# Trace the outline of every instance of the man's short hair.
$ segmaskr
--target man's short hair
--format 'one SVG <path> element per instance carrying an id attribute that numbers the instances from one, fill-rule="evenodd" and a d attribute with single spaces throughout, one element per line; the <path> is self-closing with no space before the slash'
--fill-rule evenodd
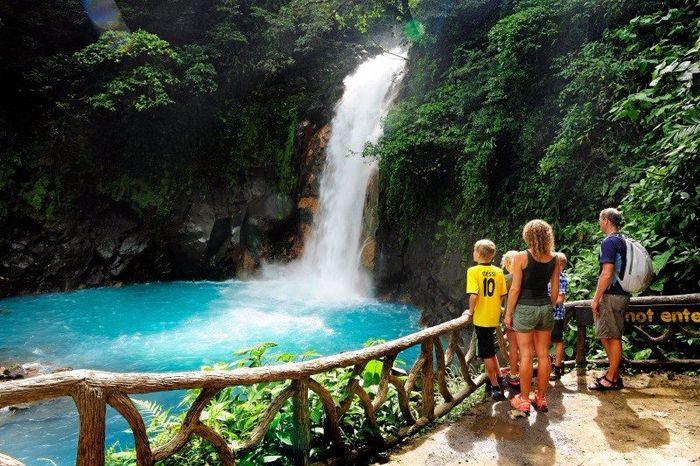
<path id="1" fill-rule="evenodd" d="M 622 223 L 622 215 L 620 211 L 614 208 L 605 208 L 600 213 L 600 218 L 603 220 L 607 220 L 611 222 L 614 226 L 619 228 Z"/>
<path id="2" fill-rule="evenodd" d="M 487 239 L 483 239 L 476 242 L 474 246 L 474 250 L 480 257 L 486 261 L 490 262 L 495 255 L 496 251 L 496 247 L 493 241 Z"/>

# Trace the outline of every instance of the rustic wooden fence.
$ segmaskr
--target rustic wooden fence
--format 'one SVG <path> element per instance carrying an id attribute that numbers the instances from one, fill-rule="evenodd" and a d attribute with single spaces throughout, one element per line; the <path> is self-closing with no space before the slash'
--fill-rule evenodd
<path id="1" fill-rule="evenodd" d="M 658 345 L 668 342 L 676 333 L 682 333 L 691 337 L 700 338 L 700 293 L 679 295 L 633 297 L 625 314 L 626 325 L 636 331 L 638 335 L 648 343 L 655 359 L 640 361 L 625 361 L 627 365 L 654 366 L 700 366 L 700 354 L 692 354 L 686 359 L 669 358 Z M 586 334 L 586 328 L 593 324 L 593 317 L 591 313 L 591 300 L 580 300 L 566 303 L 567 317 L 575 319 L 577 328 L 577 339 L 575 361 L 577 365 L 583 365 L 588 362 L 607 364 L 607 360 L 586 360 L 587 347 Z M 649 328 L 653 325 L 663 327 L 663 331 L 655 336 Z"/>
<path id="2" fill-rule="evenodd" d="M 376 413 L 389 399 L 398 404 L 403 424 L 396 438 L 377 438 L 378 442 L 387 445 L 413 433 L 436 418 L 444 415 L 473 392 L 485 381 L 485 375 L 475 372 L 470 362 L 475 358 L 475 341 L 473 333 L 463 331 L 471 322 L 471 317 L 464 316 L 389 342 L 359 350 L 297 363 L 222 371 L 163 373 L 114 373 L 85 370 L 75 370 L 0 384 L 0 407 L 66 396 L 73 397 L 79 416 L 79 432 L 76 464 L 80 466 L 99 466 L 105 463 L 105 425 L 107 405 L 111 406 L 126 419 L 134 435 L 137 465 L 150 465 L 171 456 L 184 447 L 194 435 L 211 443 L 218 453 L 222 464 L 230 465 L 260 444 L 273 420 L 288 399 L 292 399 L 294 425 L 293 452 L 295 464 L 304 465 L 309 463 L 311 432 L 309 413 L 309 390 L 318 395 L 325 412 L 324 433 L 340 457 L 347 455 L 349 450 L 343 439 L 341 418 L 357 400 L 364 411 L 365 421 L 374 433 L 379 431 Z M 242 443 L 230 444 L 218 433 L 200 420 L 201 412 L 222 388 L 288 380 L 288 386 L 269 404 L 249 438 Z M 180 430 L 168 443 L 154 448 L 150 443 L 143 418 L 128 395 L 193 388 L 200 388 L 201 392 L 187 412 Z M 352 374 L 345 391 L 348 396 L 337 401 L 313 376 L 339 368 L 352 368 Z M 382 371 L 375 397 L 371 396 L 359 377 L 367 363 L 373 360 L 383 361 Z M 420 355 L 406 376 L 396 375 L 393 366 L 399 352 L 420 344 Z M 460 388 L 453 394 L 448 387 L 448 372 L 458 380 Z M 16 460 L 0 455 L 0 464 L 22 464 Z M 398 396 L 387 397 L 391 385 Z M 499 331 L 499 342 L 504 340 Z"/>
<path id="3" fill-rule="evenodd" d="M 0 384 L 0 408 L 18 404 L 69 396 L 74 400 L 79 416 L 80 429 L 76 464 L 80 466 L 104 465 L 106 406 L 111 406 L 127 420 L 134 435 L 137 465 L 150 465 L 171 456 L 183 448 L 194 435 L 212 443 L 224 465 L 234 465 L 237 459 L 259 446 L 275 416 L 288 399 L 292 399 L 294 424 L 293 451 L 295 464 L 304 465 L 309 463 L 311 428 L 309 416 L 309 391 L 316 394 L 323 405 L 325 416 L 324 433 L 341 458 L 350 452 L 343 438 L 341 419 L 357 400 L 365 414 L 365 421 L 373 432 L 379 432 L 376 413 L 386 402 L 397 402 L 404 422 L 395 438 L 378 437 L 377 441 L 385 446 L 411 434 L 449 411 L 477 389 L 487 378 L 474 369 L 475 343 L 473 332 L 465 332 L 472 318 L 463 316 L 393 341 L 355 351 L 298 363 L 223 371 L 163 373 L 114 373 L 84 370 L 69 371 Z M 219 434 L 200 420 L 201 412 L 222 388 L 282 381 L 288 386 L 270 402 L 247 441 L 230 444 Z M 677 331 L 700 338 L 700 332 L 690 328 L 700 326 L 700 293 L 676 296 L 632 298 L 626 320 L 653 344 L 667 342 Z M 179 431 L 168 443 L 154 448 L 150 443 L 143 418 L 128 395 L 195 388 L 202 390 L 187 413 Z M 576 363 L 586 363 L 586 326 L 592 324 L 589 300 L 566 303 L 568 318 L 576 317 L 578 337 Z M 337 400 L 313 376 L 341 368 L 352 368 L 352 376 L 347 385 L 345 398 Z M 375 397 L 361 384 L 360 376 L 367 363 L 376 359 L 384 363 Z M 400 352 L 420 344 L 420 355 L 405 376 L 396 375 L 393 365 Z M 650 324 L 669 325 L 662 335 L 652 336 L 640 326 Z M 458 379 L 461 387 L 453 394 L 448 387 L 448 372 Z M 667 358 L 661 357 L 655 362 L 700 364 L 698 359 L 678 360 Z M 18 466 L 22 463 L 0 453 L 0 465 Z M 506 344 L 500 329 L 497 333 L 501 356 L 505 356 Z M 390 385 L 395 390 L 397 397 L 388 397 Z"/>

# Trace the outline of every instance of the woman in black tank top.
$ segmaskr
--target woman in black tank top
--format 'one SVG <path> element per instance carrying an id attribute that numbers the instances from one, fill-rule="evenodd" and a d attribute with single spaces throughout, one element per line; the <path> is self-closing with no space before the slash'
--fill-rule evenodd
<path id="1" fill-rule="evenodd" d="M 529 249 L 517 253 L 513 261 L 513 280 L 508 297 L 508 305 L 504 319 L 506 327 L 517 331 L 517 339 L 520 356 L 520 383 L 521 393 L 510 401 L 514 408 L 529 414 L 531 404 L 539 411 L 547 411 L 546 392 L 548 388 L 551 366 L 549 354 L 552 327 L 554 322 L 552 310 L 558 296 L 559 284 L 559 265 L 554 254 L 553 232 L 551 226 L 543 220 L 532 220 L 526 224 L 523 230 L 523 238 Z M 537 394 L 530 396 L 533 368 L 533 344 L 538 360 Z M 551 297 L 548 292 L 547 285 L 551 284 Z"/>

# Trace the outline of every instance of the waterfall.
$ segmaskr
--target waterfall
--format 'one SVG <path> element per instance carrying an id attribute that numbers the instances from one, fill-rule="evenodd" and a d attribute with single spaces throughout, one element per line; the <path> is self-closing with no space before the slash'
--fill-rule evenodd
<path id="1" fill-rule="evenodd" d="M 343 298 L 368 297 L 371 293 L 371 279 L 360 265 L 362 218 L 368 181 L 376 166 L 376 161 L 362 157 L 363 148 L 368 143 L 376 142 L 382 134 L 382 119 L 387 113 L 395 96 L 405 65 L 405 60 L 395 55 L 404 55 L 406 50 L 396 49 L 366 60 L 344 80 L 345 91 L 337 107 L 331 123 L 331 133 L 326 150 L 326 159 L 320 181 L 319 209 L 314 221 L 313 231 L 305 245 L 303 257 L 283 269 L 287 278 L 291 274 L 315 288 L 316 296 Z"/>

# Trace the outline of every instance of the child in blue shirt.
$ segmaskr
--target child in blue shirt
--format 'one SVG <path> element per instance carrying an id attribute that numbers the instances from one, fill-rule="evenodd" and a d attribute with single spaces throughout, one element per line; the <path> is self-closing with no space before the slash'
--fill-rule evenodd
<path id="1" fill-rule="evenodd" d="M 566 299 L 566 295 L 568 290 L 568 281 L 566 275 L 562 272 L 567 264 L 567 256 L 563 253 L 557 251 L 556 255 L 558 259 L 560 267 L 559 286 L 559 295 L 555 307 L 553 308 L 554 326 L 552 331 L 551 340 L 554 346 L 555 353 L 550 378 L 552 381 L 560 379 L 563 374 L 564 345 L 563 336 L 565 313 L 564 303 Z"/>

